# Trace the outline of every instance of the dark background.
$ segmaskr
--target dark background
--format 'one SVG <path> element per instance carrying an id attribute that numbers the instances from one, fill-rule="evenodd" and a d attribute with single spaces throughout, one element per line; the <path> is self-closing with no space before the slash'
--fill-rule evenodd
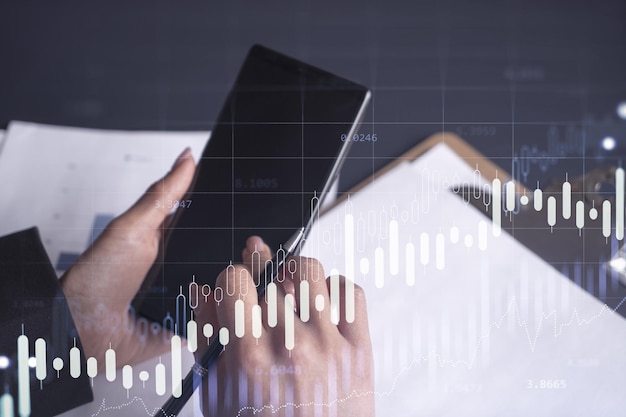
<path id="1" fill-rule="evenodd" d="M 191 130 L 210 129 L 249 47 L 258 42 L 366 85 L 374 92 L 361 133 L 377 133 L 377 143 L 355 143 L 345 167 L 339 188 L 345 190 L 431 134 L 444 129 L 456 132 L 507 170 L 534 187 L 535 181 L 575 174 L 607 161 L 617 162 L 626 152 L 626 122 L 617 117 L 617 104 L 626 100 L 626 3 L 622 0 L 594 1 L 483 1 L 464 0 L 387 2 L 357 1 L 230 1 L 226 2 L 100 1 L 71 2 L 4 1 L 0 3 L 0 127 L 14 119 L 74 126 L 125 129 Z M 610 152 L 602 151 L 598 142 L 608 134 L 617 140 L 618 148 Z M 513 158 L 522 156 L 522 165 L 512 165 Z"/>
<path id="2" fill-rule="evenodd" d="M 57 1 L 0 0 L 0 129 L 14 120 L 96 128 L 165 130 L 210 130 L 251 44 L 260 43 L 370 87 L 374 94 L 360 133 L 377 133 L 376 143 L 354 143 L 341 176 L 340 191 L 348 189 L 430 135 L 442 130 L 454 131 L 502 167 L 533 188 L 537 181 L 562 183 L 566 174 L 572 177 L 604 164 L 620 164 L 626 153 L 626 120 L 617 117 L 617 105 L 626 102 L 626 0 L 459 0 L 395 1 L 342 0 L 220 1 L 103 0 Z M 623 304 L 626 288 L 615 281 L 607 294 L 595 294 L 615 309 Z M 607 135 L 615 139 L 618 147 L 608 152 L 599 145 Z M 593 277 L 590 286 L 576 282 L 594 294 Z"/>

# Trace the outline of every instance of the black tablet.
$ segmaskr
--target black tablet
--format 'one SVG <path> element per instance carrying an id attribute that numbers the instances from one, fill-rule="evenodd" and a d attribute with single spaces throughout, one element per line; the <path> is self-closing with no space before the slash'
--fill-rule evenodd
<path id="1" fill-rule="evenodd" d="M 367 88 L 264 47 L 256 45 L 251 48 L 217 120 L 198 166 L 196 177 L 186 197 L 172 205 L 178 207 L 172 223 L 165 234 L 162 255 L 156 262 L 136 300 L 135 306 L 142 315 L 174 330 L 174 324 L 178 325 L 179 334 L 184 334 L 188 318 L 188 287 L 193 278 L 199 285 L 208 284 L 211 289 L 219 273 L 231 263 L 241 262 L 241 253 L 248 235 L 260 235 L 274 251 L 299 228 L 309 226 L 338 174 L 371 94 Z M 209 286 L 204 286 L 204 294 L 209 293 Z"/>

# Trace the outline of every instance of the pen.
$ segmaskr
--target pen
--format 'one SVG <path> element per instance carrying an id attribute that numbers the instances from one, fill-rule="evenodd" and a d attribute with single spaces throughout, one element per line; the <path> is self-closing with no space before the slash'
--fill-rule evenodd
<path id="1" fill-rule="evenodd" d="M 223 345 L 219 341 L 219 337 L 214 337 L 207 349 L 198 361 L 197 361 L 184 379 L 182 385 L 182 393 L 180 397 L 171 396 L 158 412 L 155 416 L 163 415 L 168 417 L 177 415 L 191 397 L 200 384 L 202 378 L 208 374 L 208 370 L 215 362 L 223 349 Z M 302 227 L 288 240 L 285 243 L 274 256 L 271 262 L 267 263 L 263 272 L 257 289 L 257 293 L 260 300 L 265 292 L 267 285 L 272 282 L 283 265 L 288 256 L 292 255 L 304 236 L 306 228 Z"/>

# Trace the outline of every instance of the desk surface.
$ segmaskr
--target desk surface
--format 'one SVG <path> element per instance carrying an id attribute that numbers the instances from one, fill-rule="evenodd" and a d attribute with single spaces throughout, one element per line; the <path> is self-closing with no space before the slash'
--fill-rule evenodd
<path id="1" fill-rule="evenodd" d="M 620 0 L 591 3 L 584 1 L 495 1 L 467 2 L 462 0 L 391 3 L 354 1 L 301 6 L 285 0 L 264 5 L 238 1 L 181 7 L 176 2 L 150 1 L 131 2 L 65 2 L 61 5 L 15 1 L 1 2 L 0 51 L 3 61 L 0 82 L 0 127 L 12 119 L 91 127 L 145 129 L 209 129 L 250 44 L 260 42 L 370 86 L 375 94 L 362 130 L 377 132 L 378 142 L 353 146 L 339 189 L 345 191 L 429 135 L 443 129 L 456 132 L 484 154 L 528 184 L 582 171 L 626 153 L 626 122 L 616 115 L 617 104 L 626 100 L 626 3 Z M 605 136 L 615 137 L 618 146 L 612 151 L 601 150 L 600 143 Z"/>

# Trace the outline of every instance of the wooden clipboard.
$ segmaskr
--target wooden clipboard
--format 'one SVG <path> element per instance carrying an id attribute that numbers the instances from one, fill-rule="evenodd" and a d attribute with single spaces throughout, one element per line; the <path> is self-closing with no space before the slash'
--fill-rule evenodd
<path id="1" fill-rule="evenodd" d="M 516 240 L 523 244 L 561 272 L 563 265 L 571 264 L 577 260 L 572 257 L 572 253 L 580 252 L 584 253 L 583 261 L 590 265 L 608 261 L 612 255 L 610 245 L 598 245 L 602 239 L 599 227 L 588 229 L 581 239 L 578 239 L 573 217 L 563 226 L 563 219 L 560 220 L 562 229 L 553 231 L 548 239 L 539 232 L 547 225 L 544 212 L 534 210 L 527 207 L 525 211 L 515 214 L 515 222 L 503 222 L 502 228 L 510 233 L 517 227 L 514 234 Z M 329 207 L 321 213 L 347 200 L 350 195 L 357 193 L 373 182 L 377 178 L 391 171 L 404 162 L 412 162 L 437 145 L 444 144 L 458 155 L 472 169 L 477 169 L 483 178 L 490 182 L 497 177 L 504 184 L 509 181 L 514 182 L 517 195 L 529 193 L 527 189 L 519 182 L 515 182 L 510 174 L 483 155 L 456 134 L 449 132 L 441 132 L 427 138 L 343 194 Z M 619 308 L 626 299 L 626 285 L 617 285 L 610 288 L 603 297 L 591 290 L 591 294 L 598 298 L 626 318 L 626 308 Z M 469 196 L 467 201 L 476 207 L 485 209 L 481 198 Z M 573 251 L 574 243 L 582 247 Z M 549 194 L 544 191 L 544 198 Z M 573 280 L 573 274 L 568 277 Z"/>
<path id="2" fill-rule="evenodd" d="M 413 161 L 437 145 L 441 144 L 445 144 L 464 160 L 472 169 L 477 169 L 483 178 L 490 181 L 498 177 L 503 183 L 511 180 L 510 174 L 505 171 L 483 155 L 456 134 L 451 132 L 441 132 L 433 135 L 418 144 L 379 170 L 369 177 L 365 179 L 337 198 L 333 204 L 323 210 L 322 214 L 345 200 L 351 195 L 360 191 L 375 180 L 378 177 L 383 175 L 397 167 L 400 163 Z"/>

